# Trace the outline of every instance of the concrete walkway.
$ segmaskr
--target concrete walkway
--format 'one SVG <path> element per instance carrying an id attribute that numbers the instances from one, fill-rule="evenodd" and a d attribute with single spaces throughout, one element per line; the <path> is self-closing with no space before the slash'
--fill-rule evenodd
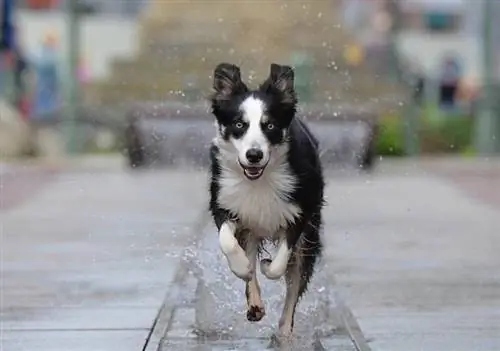
<path id="1" fill-rule="evenodd" d="M 125 172 L 118 160 L 104 158 L 100 161 L 67 165 L 54 172 L 22 201 L 15 200 L 22 192 L 10 192 L 10 205 L 0 208 L 1 258 L 1 350 L 15 351 L 26 350 L 68 351 L 133 350 L 227 350 L 231 348 L 261 350 L 277 321 L 281 298 L 281 284 L 262 280 L 268 315 L 259 325 L 245 323 L 243 315 L 243 291 L 240 283 L 231 276 L 210 236 L 213 230 L 206 228 L 202 233 L 195 227 L 205 203 L 206 176 L 199 172 L 173 171 Z M 327 193 L 329 205 L 325 211 L 326 250 L 323 268 L 299 308 L 298 328 L 333 324 L 333 332 L 321 340 L 325 350 L 440 351 L 496 351 L 500 349 L 500 234 L 499 198 L 495 195 L 500 187 L 499 161 L 408 160 L 401 162 L 383 160 L 372 175 L 358 175 L 342 172 L 329 175 Z M 217 325 L 217 321 L 225 323 L 239 339 L 199 341 L 193 338 L 192 327 L 201 324 L 205 330 Z M 3 200 L 7 189 L 31 189 L 40 177 L 34 171 L 7 179 L 4 175 L 16 170 L 16 165 L 3 168 Z M 206 281 L 201 286 L 178 261 L 198 239 L 204 243 L 191 253 L 204 272 L 196 273 Z M 330 314 L 322 316 L 328 296 Z"/>
<path id="2" fill-rule="evenodd" d="M 331 180 L 328 190 L 329 212 L 327 217 L 330 258 L 333 264 L 338 288 L 355 315 L 372 349 L 387 351 L 442 351 L 500 350 L 500 209 L 500 197 L 494 198 L 500 189 L 499 166 L 499 160 L 470 160 L 466 162 L 445 159 L 380 163 L 375 175 Z"/>
<path id="3" fill-rule="evenodd" d="M 11 351 L 58 351 L 139 350 L 144 346 L 159 308 L 171 283 L 182 249 L 189 243 L 192 225 L 199 215 L 204 184 L 200 174 L 182 172 L 126 173 L 119 169 L 112 170 L 60 172 L 27 200 L 0 210 L 1 238 L 1 322 L 0 349 Z M 9 187 L 22 188 L 38 180 L 35 172 L 30 176 L 24 176 L 22 182 L 5 182 Z"/>

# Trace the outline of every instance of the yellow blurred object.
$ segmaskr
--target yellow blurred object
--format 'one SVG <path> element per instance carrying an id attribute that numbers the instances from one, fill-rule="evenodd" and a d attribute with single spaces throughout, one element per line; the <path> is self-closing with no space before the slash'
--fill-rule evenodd
<path id="1" fill-rule="evenodd" d="M 53 46 L 57 45 L 58 41 L 58 39 L 57 35 L 54 30 L 46 30 L 44 34 L 43 33 L 43 38 L 42 40 L 45 45 Z"/>
<path id="2" fill-rule="evenodd" d="M 360 65 L 364 58 L 364 54 L 363 50 L 361 46 L 356 44 L 350 44 L 345 48 L 344 53 L 344 58 L 347 63 L 348 64 L 354 66 Z"/>

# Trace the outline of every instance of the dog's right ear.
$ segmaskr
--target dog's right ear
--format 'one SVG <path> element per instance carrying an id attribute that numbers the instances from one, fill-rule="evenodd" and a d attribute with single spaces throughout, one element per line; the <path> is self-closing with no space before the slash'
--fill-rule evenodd
<path id="1" fill-rule="evenodd" d="M 241 72 L 239 67 L 233 64 L 225 63 L 221 63 L 214 69 L 214 74 L 213 87 L 215 91 L 213 98 L 215 101 L 227 100 L 236 95 L 240 94 L 245 93 L 248 89 L 241 79 Z"/>

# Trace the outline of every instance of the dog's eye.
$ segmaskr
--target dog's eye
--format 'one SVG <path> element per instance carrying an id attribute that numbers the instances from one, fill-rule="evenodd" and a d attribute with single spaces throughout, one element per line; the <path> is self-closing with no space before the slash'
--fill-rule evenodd
<path id="1" fill-rule="evenodd" d="M 236 128 L 238 129 L 242 129 L 244 126 L 242 122 L 237 122 L 235 125 Z"/>
<path id="2" fill-rule="evenodd" d="M 267 129 L 269 130 L 273 130 L 275 128 L 274 124 L 270 123 L 267 124 Z"/>

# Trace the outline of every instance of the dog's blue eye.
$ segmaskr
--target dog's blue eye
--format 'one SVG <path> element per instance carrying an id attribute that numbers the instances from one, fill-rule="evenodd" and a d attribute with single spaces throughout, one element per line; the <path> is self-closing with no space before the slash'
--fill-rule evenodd
<path id="1" fill-rule="evenodd" d="M 239 129 L 243 128 L 244 124 L 243 126 L 243 123 L 239 122 L 238 121 L 235 125 L 236 128 Z"/>
<path id="2" fill-rule="evenodd" d="M 267 129 L 272 130 L 273 130 L 275 126 L 273 125 L 275 124 L 270 123 L 268 124 L 267 125 Z"/>

